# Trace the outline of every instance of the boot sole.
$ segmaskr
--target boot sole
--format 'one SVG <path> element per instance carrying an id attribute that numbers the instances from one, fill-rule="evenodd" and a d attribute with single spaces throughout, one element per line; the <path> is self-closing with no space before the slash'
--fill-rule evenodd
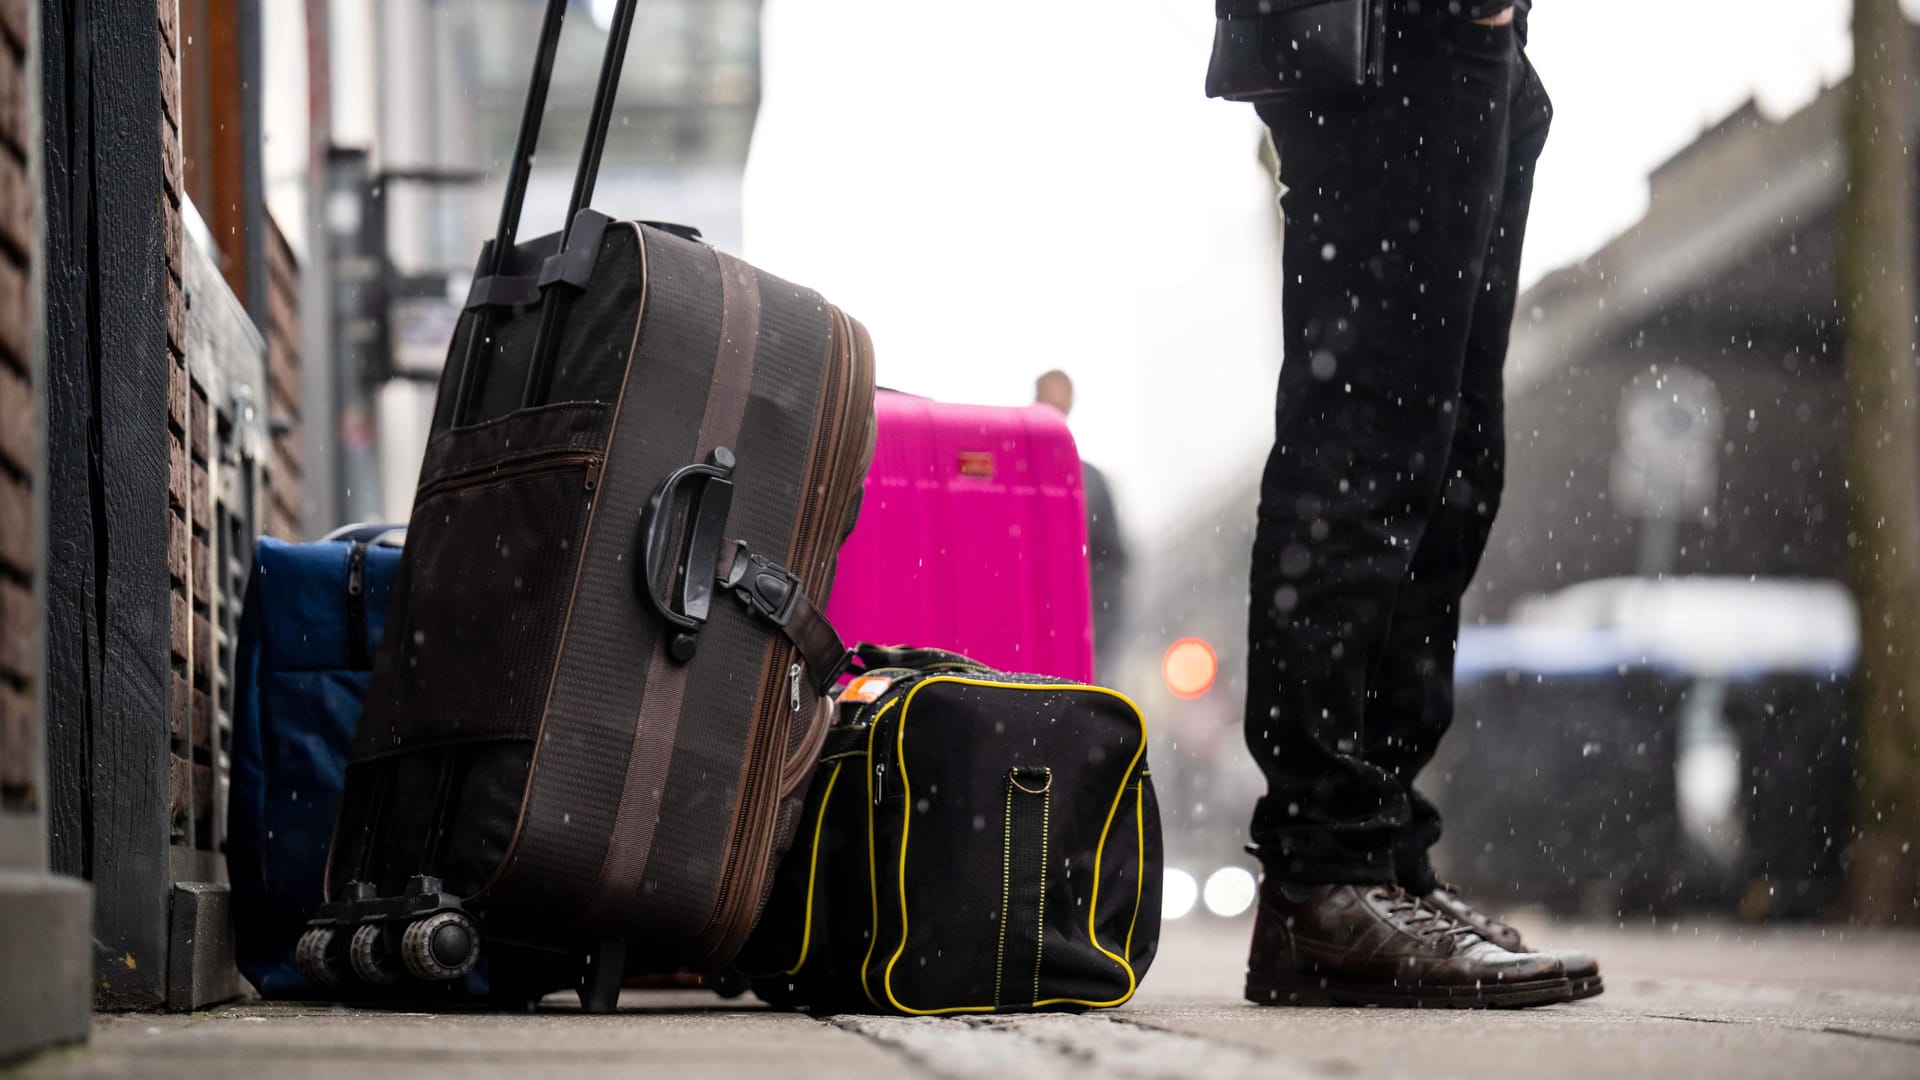
<path id="1" fill-rule="evenodd" d="M 1604 984 L 1601 975 L 1594 975 L 1570 980 L 1570 986 L 1571 1000 L 1579 1000 L 1596 996 L 1604 992 Z"/>
<path id="2" fill-rule="evenodd" d="M 1258 1005 L 1306 1007 L 1355 1006 L 1468 1009 L 1485 1008 L 1521 1008 L 1568 1002 L 1576 997 L 1572 984 L 1564 977 L 1468 987 L 1459 987 L 1360 983 L 1302 975 L 1266 975 L 1249 972 L 1244 991 L 1246 999 Z M 1597 975 L 1586 997 L 1600 992 Z"/>

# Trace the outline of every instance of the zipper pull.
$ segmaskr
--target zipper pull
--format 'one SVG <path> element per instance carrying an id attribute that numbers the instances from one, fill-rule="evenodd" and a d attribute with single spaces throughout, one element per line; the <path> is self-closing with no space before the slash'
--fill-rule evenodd
<path id="1" fill-rule="evenodd" d="M 596 490 L 600 480 L 602 465 L 600 458 L 593 458 L 588 461 L 584 482 L 585 490 L 590 492 Z"/>
<path id="2" fill-rule="evenodd" d="M 801 677 L 803 669 L 801 663 L 793 663 L 788 672 L 790 695 L 790 706 L 792 712 L 797 713 L 801 710 Z"/>
<path id="3" fill-rule="evenodd" d="M 882 760 L 876 764 L 873 802 L 877 806 L 881 804 L 883 798 L 886 767 L 886 762 Z"/>

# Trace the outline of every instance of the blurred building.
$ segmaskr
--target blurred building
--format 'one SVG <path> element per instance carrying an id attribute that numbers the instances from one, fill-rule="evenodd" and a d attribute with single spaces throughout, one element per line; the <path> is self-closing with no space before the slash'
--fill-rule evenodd
<path id="1" fill-rule="evenodd" d="M 323 241 L 337 251 L 335 299 L 344 302 L 332 347 L 341 358 L 339 394 L 344 433 L 334 518 L 405 520 L 430 418 L 435 382 L 482 241 L 491 237 L 525 97 L 544 0 L 479 0 L 454 5 L 428 0 L 334 0 L 330 7 L 331 161 Z M 648 0 L 639 6 L 592 205 L 614 216 L 692 224 L 716 247 L 739 250 L 743 170 L 760 98 L 760 0 Z M 573 0 L 566 21 L 520 234 L 528 238 L 560 229 L 582 145 L 615 0 Z"/>
<path id="2" fill-rule="evenodd" d="M 1589 579 L 1638 574 L 1714 574 L 1843 578 L 1846 507 L 1843 484 L 1843 362 L 1835 266 L 1845 165 L 1840 133 L 1843 90 L 1835 88 L 1785 120 L 1770 123 L 1751 104 L 1727 118 L 1655 172 L 1644 219 L 1586 261 L 1548 276 L 1521 298 L 1508 367 L 1509 472 L 1502 510 L 1468 610 L 1471 617 L 1502 619 L 1521 599 Z"/>
<path id="3" fill-rule="evenodd" d="M 1501 513 L 1467 607 L 1469 619 L 1628 636 L 1647 630 L 1646 597 L 1657 597 L 1692 630 L 1661 643 L 1548 671 L 1525 662 L 1463 681 L 1458 702 L 1467 729 L 1442 750 L 1436 784 L 1484 765 L 1492 782 L 1455 785 L 1445 798 L 1460 809 L 1450 847 L 1457 875 L 1484 889 L 1519 882 L 1534 898 L 1597 915 L 1701 903 L 1754 917 L 1822 915 L 1839 900 L 1851 822 L 1852 756 L 1845 676 L 1857 646 L 1853 608 L 1839 582 L 1847 578 L 1844 347 L 1836 268 L 1846 164 L 1841 138 L 1845 88 L 1830 89 L 1795 115 L 1771 122 L 1749 103 L 1654 172 L 1646 217 L 1589 259 L 1547 277 L 1521 299 L 1508 370 L 1509 475 Z M 1795 627 L 1820 631 L 1760 662 Z M 1730 650 L 1704 658 L 1699 646 Z"/>
<path id="4" fill-rule="evenodd" d="M 1515 874 L 1536 874 L 1530 897 L 1597 911 L 1690 901 L 1756 914 L 1818 914 L 1837 885 L 1850 784 L 1844 675 L 1855 640 L 1843 625 L 1765 671 L 1642 650 L 1624 659 L 1612 650 L 1638 611 L 1634 581 L 1684 579 L 1677 591 L 1723 642 L 1744 643 L 1723 616 L 1785 596 L 1807 604 L 1806 626 L 1835 628 L 1852 610 L 1835 583 L 1846 576 L 1843 361 L 1835 266 L 1845 168 L 1840 128 L 1844 88 L 1831 88 L 1795 115 L 1772 121 L 1747 105 L 1655 171 L 1645 218 L 1588 259 L 1550 275 L 1521 297 L 1507 370 L 1508 472 L 1500 517 L 1466 607 L 1467 621 L 1573 632 L 1592 656 L 1555 659 L 1552 673 L 1487 636 L 1463 641 L 1459 727 L 1518 743 L 1511 782 L 1454 786 L 1451 854 L 1510 892 Z M 1253 458 L 1216 471 L 1223 484 L 1183 532 L 1168 535 L 1140 561 L 1136 609 L 1160 615 L 1135 638 L 1131 667 L 1145 675 L 1172 641 L 1195 633 L 1219 647 L 1222 678 L 1203 699 L 1183 702 L 1157 686 L 1146 695 L 1167 750 L 1156 761 L 1170 824 L 1169 851 L 1200 863 L 1232 860 L 1258 780 L 1239 743 L 1217 729 L 1237 721 L 1244 691 L 1245 575 L 1261 461 Z M 1687 833 L 1705 813 L 1681 778 L 1725 775 L 1725 805 L 1711 811 L 1745 825 L 1743 850 L 1709 852 L 1719 840 Z M 1437 789 L 1485 743 L 1457 732 L 1431 777 Z M 1561 700 L 1519 703 L 1506 687 L 1556 681 Z M 1592 789 L 1583 799 L 1521 789 L 1548 779 Z M 1762 848 L 1761 841 L 1795 835 L 1810 840 L 1791 851 Z M 1684 585 L 1704 577 L 1733 588 Z"/>

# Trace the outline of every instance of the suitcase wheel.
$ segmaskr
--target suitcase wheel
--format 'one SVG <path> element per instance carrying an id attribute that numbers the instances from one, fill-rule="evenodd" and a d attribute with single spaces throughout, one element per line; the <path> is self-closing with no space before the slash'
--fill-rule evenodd
<path id="1" fill-rule="evenodd" d="M 464 976 L 474 965 L 479 955 L 479 933 L 473 922 L 465 915 L 456 911 L 442 911 L 410 922 L 403 934 L 401 952 L 407 970 L 421 980 L 446 981 Z"/>
<path id="2" fill-rule="evenodd" d="M 703 985 L 724 999 L 733 999 L 744 995 L 751 987 L 748 977 L 735 968 L 729 968 L 707 974 L 703 976 Z"/>
<path id="3" fill-rule="evenodd" d="M 308 930 L 301 935 L 296 948 L 296 962 L 301 975 L 312 986 L 324 988 L 338 987 L 348 980 L 339 944 L 339 935 L 333 927 L 316 927 Z"/>
<path id="4" fill-rule="evenodd" d="M 349 954 L 353 971 L 365 982 L 376 985 L 390 985 L 398 982 L 405 972 L 389 947 L 383 925 L 369 922 L 356 928 L 351 939 Z"/>

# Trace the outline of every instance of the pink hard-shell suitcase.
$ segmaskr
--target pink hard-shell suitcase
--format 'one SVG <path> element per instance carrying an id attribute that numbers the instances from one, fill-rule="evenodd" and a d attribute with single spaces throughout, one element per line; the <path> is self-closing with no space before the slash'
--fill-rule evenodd
<path id="1" fill-rule="evenodd" d="M 857 526 L 842 550 L 827 616 L 845 640 L 949 649 L 999 669 L 1088 681 L 1094 674 L 1087 532 L 1080 458 L 1064 418 L 1049 406 L 1005 407 L 954 405 L 884 390 L 876 395 L 877 439 Z"/>

